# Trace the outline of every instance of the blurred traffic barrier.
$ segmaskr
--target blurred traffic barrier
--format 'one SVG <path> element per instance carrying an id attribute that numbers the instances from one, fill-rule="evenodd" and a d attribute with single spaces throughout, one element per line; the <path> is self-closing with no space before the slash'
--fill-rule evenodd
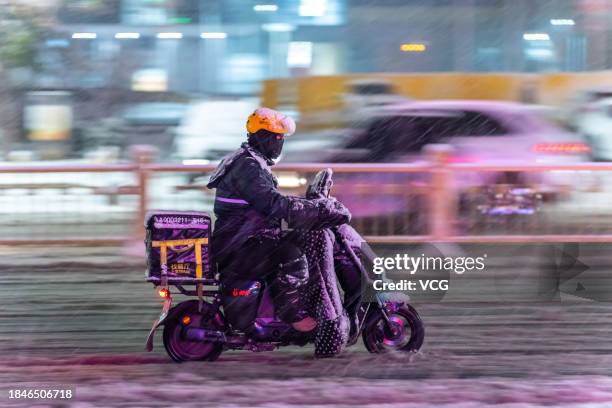
<path id="1" fill-rule="evenodd" d="M 108 165 L 34 165 L 0 165 L 0 229 L 2 233 L 0 244 L 18 244 L 55 242 L 68 244 L 94 242 L 119 243 L 129 235 L 125 227 L 133 222 L 137 214 L 139 193 L 137 182 L 138 166 L 132 164 Z"/>
<path id="2" fill-rule="evenodd" d="M 316 172 L 328 166 L 334 170 L 334 195 L 348 206 L 353 214 L 352 224 L 372 242 L 574 242 L 612 242 L 612 163 L 549 164 L 529 163 L 454 163 L 448 146 L 430 144 L 427 148 L 429 160 L 410 164 L 341 164 L 309 163 L 274 166 L 283 190 L 290 194 L 301 195 Z M 0 244 L 113 244 L 142 239 L 144 214 L 151 209 L 212 211 L 214 193 L 204 186 L 215 165 L 154 164 L 155 151 L 142 146 L 131 152 L 135 163 L 106 165 L 0 165 Z"/>

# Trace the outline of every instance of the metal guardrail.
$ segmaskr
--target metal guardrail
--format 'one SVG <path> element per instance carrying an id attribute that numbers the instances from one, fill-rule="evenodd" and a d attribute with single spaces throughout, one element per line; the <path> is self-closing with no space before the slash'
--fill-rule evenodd
<path id="1" fill-rule="evenodd" d="M 335 171 L 339 198 L 344 194 L 352 200 L 356 209 L 355 225 L 364 232 L 367 240 L 376 243 L 463 242 L 515 243 L 544 242 L 612 242 L 612 191 L 600 191 L 583 198 L 573 190 L 568 193 L 571 198 L 560 203 L 571 203 L 573 193 L 576 204 L 545 204 L 542 212 L 554 221 L 530 223 L 525 229 L 516 228 L 519 222 L 474 233 L 460 224 L 469 222 L 472 215 L 462 213 L 460 189 L 457 184 L 470 174 L 479 176 L 492 173 L 515 172 L 530 174 L 562 173 L 577 176 L 569 184 L 570 190 L 584 187 L 586 173 L 594 178 L 612 176 L 612 163 L 541 164 L 537 163 L 450 163 L 447 149 L 440 146 L 430 146 L 428 161 L 409 164 L 349 164 L 325 163 L 282 164 L 274 167 L 276 173 L 291 172 L 309 176 L 322 168 L 329 167 Z M 136 238 L 142 239 L 142 219 L 149 208 L 211 209 L 212 197 L 201 184 L 194 184 L 184 176 L 210 173 L 216 165 L 152 164 L 146 154 L 130 164 L 88 165 L 18 165 L 0 166 L 0 224 L 4 233 L 0 238 L 0 245 L 45 244 L 83 245 L 100 244 L 119 244 Z M 390 216 L 360 216 L 358 212 L 379 206 L 396 205 L 409 203 L 419 202 L 418 210 L 424 228 L 414 232 L 401 232 L 408 222 L 413 222 L 412 214 L 394 214 Z M 591 216 L 588 206 L 597 201 L 604 204 L 597 206 L 599 216 L 590 230 L 580 222 L 567 223 L 576 208 L 583 210 L 577 218 Z M 609 218 L 610 226 L 601 224 Z"/>

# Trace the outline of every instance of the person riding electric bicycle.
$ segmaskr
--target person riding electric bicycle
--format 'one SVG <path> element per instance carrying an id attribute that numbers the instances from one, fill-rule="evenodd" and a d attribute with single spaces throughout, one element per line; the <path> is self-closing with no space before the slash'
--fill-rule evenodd
<path id="1" fill-rule="evenodd" d="M 176 361 L 215 361 L 224 350 L 270 351 L 282 346 L 314 344 L 314 357 L 333 357 L 362 336 L 365 347 L 370 353 L 383 353 L 390 350 L 413 352 L 421 348 L 424 337 L 423 323 L 408 299 L 394 299 L 381 293 L 371 291 L 371 277 L 366 266 L 377 258 L 360 234 L 350 226 L 350 213 L 342 204 L 330 196 L 333 170 L 328 168 L 319 171 L 306 190 L 304 198 L 283 195 L 278 190 L 278 184 L 269 167 L 280 154 L 285 136 L 292 134 L 296 126 L 291 119 L 270 109 L 259 108 L 250 116 L 247 123 L 248 139 L 237 151 L 224 158 L 209 180 L 208 187 L 216 189 L 215 211 L 217 220 L 211 237 L 210 214 L 196 211 L 160 211 L 149 214 L 145 219 L 148 261 L 147 280 L 155 285 L 163 301 L 162 311 L 147 335 L 146 349 L 151 352 L 156 329 L 163 325 L 163 344 L 170 357 Z M 175 286 L 182 295 L 199 297 L 173 305 L 169 286 Z M 196 284 L 195 290 L 184 288 Z"/>
<path id="2" fill-rule="evenodd" d="M 305 311 L 302 287 L 308 282 L 308 266 L 306 257 L 300 247 L 302 237 L 299 231 L 319 226 L 346 224 L 350 219 L 350 213 L 341 203 L 329 198 L 308 199 L 284 195 L 278 189 L 278 183 L 270 168 L 281 153 L 285 137 L 295 132 L 295 122 L 289 117 L 269 108 L 258 108 L 249 117 L 246 124 L 247 140 L 239 149 L 224 158 L 210 178 L 207 187 L 216 189 L 214 208 L 216 219 L 211 248 L 219 267 L 221 280 L 227 291 L 238 286 L 237 282 L 264 280 L 271 281 L 274 306 L 280 319 L 291 324 L 297 331 L 310 332 L 316 327 L 316 321 Z M 338 276 L 345 295 L 355 297 L 360 288 L 359 277 Z M 242 316 L 233 325 L 239 327 L 245 322 L 251 322 L 255 316 L 246 313 L 226 313 L 226 315 Z M 236 296 L 234 301 L 224 307 L 239 310 L 247 299 Z M 282 231 L 281 226 L 283 219 L 293 232 Z M 337 268 L 338 272 L 347 268 Z"/>

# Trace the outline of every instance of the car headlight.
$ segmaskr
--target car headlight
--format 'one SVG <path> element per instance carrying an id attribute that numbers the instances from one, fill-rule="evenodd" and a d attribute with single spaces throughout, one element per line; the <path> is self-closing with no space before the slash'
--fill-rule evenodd
<path id="1" fill-rule="evenodd" d="M 277 176 L 278 183 L 280 188 L 296 188 L 307 185 L 307 179 L 303 177 L 296 173 L 279 173 Z"/>

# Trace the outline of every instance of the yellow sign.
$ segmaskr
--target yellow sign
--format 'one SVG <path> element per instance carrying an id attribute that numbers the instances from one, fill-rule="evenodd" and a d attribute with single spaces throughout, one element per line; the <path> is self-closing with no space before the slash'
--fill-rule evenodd
<path id="1" fill-rule="evenodd" d="M 171 268 L 170 268 L 173 273 L 180 274 L 189 274 L 190 272 L 189 264 L 185 263 L 175 263 L 170 265 Z"/>
<path id="2" fill-rule="evenodd" d="M 400 49 L 401 51 L 406 52 L 423 52 L 427 50 L 427 46 L 425 44 L 421 43 L 403 43 L 405 44 L 401 44 Z"/>

